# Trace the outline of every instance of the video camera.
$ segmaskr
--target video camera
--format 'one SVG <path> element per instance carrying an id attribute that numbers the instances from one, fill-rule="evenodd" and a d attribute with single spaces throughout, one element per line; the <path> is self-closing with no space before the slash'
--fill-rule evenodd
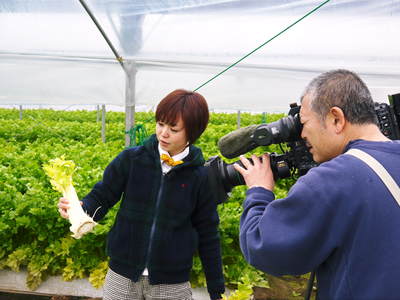
<path id="1" fill-rule="evenodd" d="M 270 153 L 270 163 L 274 176 L 275 180 L 290 177 L 294 175 L 302 176 L 310 169 L 318 165 L 316 164 L 304 141 L 301 137 L 302 126 L 299 115 L 300 107 L 296 103 L 292 103 L 287 117 L 284 117 L 277 121 L 271 123 L 258 125 L 251 125 L 247 127 L 236 130 L 226 135 L 219 140 L 218 145 L 222 155 L 228 158 L 233 158 L 252 150 L 259 146 L 267 146 L 273 144 L 286 144 L 288 151 L 286 151 L 281 147 L 283 154 Z M 213 156 L 206 163 L 209 179 L 211 189 L 216 192 L 217 202 L 221 203 L 226 201 L 233 187 L 245 184 L 244 180 L 240 173 L 235 170 L 232 164 L 236 163 L 242 165 L 240 161 L 236 161 L 230 164 L 226 163 L 218 156 Z M 391 140 L 400 140 L 400 94 L 389 95 L 389 105 L 385 103 L 375 103 L 374 106 L 381 132 Z"/>

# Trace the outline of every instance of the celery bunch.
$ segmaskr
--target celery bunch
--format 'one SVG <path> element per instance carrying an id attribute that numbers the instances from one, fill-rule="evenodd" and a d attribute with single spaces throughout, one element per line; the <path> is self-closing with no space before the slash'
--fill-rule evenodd
<path id="1" fill-rule="evenodd" d="M 64 156 L 50 160 L 48 164 L 43 165 L 43 168 L 46 174 L 50 177 L 50 181 L 54 189 L 62 193 L 63 197 L 69 199 L 69 209 L 67 210 L 70 223 L 71 223 L 70 230 L 73 234 L 72 237 L 79 239 L 85 234 L 91 231 L 96 224 L 91 217 L 86 214 L 83 210 L 73 185 L 72 176 L 76 169 L 75 163 L 70 160 L 65 160 Z"/>

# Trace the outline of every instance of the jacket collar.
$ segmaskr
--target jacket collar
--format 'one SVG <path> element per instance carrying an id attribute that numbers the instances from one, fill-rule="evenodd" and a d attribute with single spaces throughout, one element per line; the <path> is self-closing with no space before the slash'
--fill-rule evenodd
<path id="1" fill-rule="evenodd" d="M 189 166 L 199 166 L 204 165 L 205 161 L 201 150 L 197 147 L 193 145 L 189 145 L 189 154 L 183 159 L 184 163 L 175 167 L 175 169 L 176 169 Z M 143 145 L 145 149 L 149 152 L 154 159 L 159 158 L 160 154 L 158 150 L 158 141 L 155 134 L 153 134 L 147 139 L 145 141 Z"/>

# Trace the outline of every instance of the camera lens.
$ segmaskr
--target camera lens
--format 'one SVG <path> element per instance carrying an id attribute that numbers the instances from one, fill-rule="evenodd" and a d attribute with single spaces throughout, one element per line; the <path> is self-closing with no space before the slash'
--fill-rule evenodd
<path id="1" fill-rule="evenodd" d="M 237 171 L 236 170 L 233 165 L 234 164 L 236 163 L 242 167 L 244 167 L 244 166 L 240 160 L 237 161 L 231 164 L 224 164 L 224 171 L 225 179 L 224 179 L 227 183 L 228 186 L 232 188 L 233 187 L 240 185 L 244 185 L 245 183 L 243 176 Z M 252 159 L 249 159 L 251 162 L 252 163 Z"/>
<path id="2" fill-rule="evenodd" d="M 300 135 L 301 133 L 301 126 L 299 114 L 296 114 L 293 116 L 290 115 L 281 119 L 277 121 L 266 124 L 259 125 L 255 131 L 253 138 L 257 143 L 258 145 L 262 145 L 279 144 L 279 143 L 295 141 L 301 139 Z"/>
<path id="3" fill-rule="evenodd" d="M 220 175 L 222 183 L 224 186 L 225 191 L 230 192 L 233 187 L 240 185 L 245 185 L 244 177 L 232 166 L 236 163 L 243 167 L 244 167 L 240 160 L 234 162 L 230 164 L 228 164 L 220 160 L 219 163 L 218 171 Z M 270 163 L 273 174 L 275 180 L 282 178 L 286 178 L 291 176 L 290 168 L 287 156 L 284 154 L 279 155 L 275 153 L 270 153 Z M 252 158 L 247 159 L 253 164 Z"/>

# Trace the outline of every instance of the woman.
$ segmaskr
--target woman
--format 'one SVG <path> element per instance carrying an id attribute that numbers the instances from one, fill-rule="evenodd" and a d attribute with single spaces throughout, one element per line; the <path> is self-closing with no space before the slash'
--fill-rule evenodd
<path id="1" fill-rule="evenodd" d="M 212 192 L 208 186 L 202 151 L 193 145 L 207 127 L 209 116 L 208 106 L 204 98 L 200 94 L 183 90 L 175 90 L 166 96 L 159 104 L 156 111 L 156 134 L 147 139 L 143 146 L 134 147 L 123 151 L 106 167 L 103 178 L 82 201 L 83 209 L 90 215 L 97 221 L 104 217 L 108 210 L 121 199 L 120 207 L 114 224 L 108 235 L 107 244 L 107 254 L 111 257 L 104 287 L 104 300 L 139 299 L 164 299 L 185 300 L 192 299 L 189 279 L 194 253 L 198 251 L 206 276 L 208 291 L 212 300 L 220 299 L 224 289 L 218 227 L 219 220 Z M 60 198 L 59 209 L 62 217 L 67 218 L 68 199 Z"/>

